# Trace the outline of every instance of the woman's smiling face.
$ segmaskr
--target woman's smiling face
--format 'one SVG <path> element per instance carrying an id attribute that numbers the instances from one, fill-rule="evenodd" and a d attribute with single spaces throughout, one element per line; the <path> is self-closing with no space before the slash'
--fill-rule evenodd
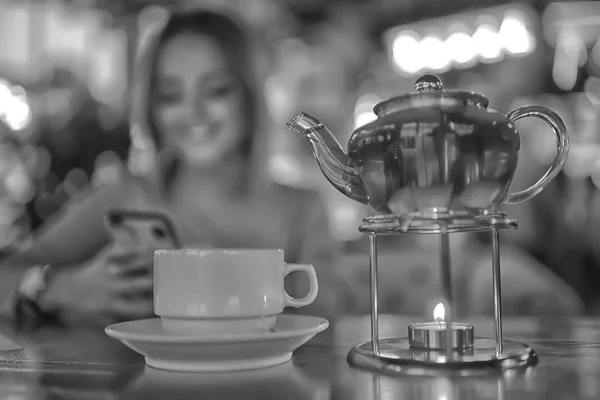
<path id="1" fill-rule="evenodd" d="M 186 162 L 195 166 L 206 167 L 213 165 L 238 148 L 243 141 L 246 129 L 244 92 L 242 84 L 216 40 L 206 35 L 195 33 L 184 33 L 173 37 L 166 42 L 158 58 L 152 101 L 153 117 L 161 139 L 166 147 L 176 150 Z"/>

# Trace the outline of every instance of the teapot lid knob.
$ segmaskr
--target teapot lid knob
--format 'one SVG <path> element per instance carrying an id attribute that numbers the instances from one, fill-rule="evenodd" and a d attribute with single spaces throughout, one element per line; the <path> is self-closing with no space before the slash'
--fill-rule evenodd
<path id="1" fill-rule="evenodd" d="M 415 86 L 414 90 L 417 92 L 434 91 L 439 91 L 443 90 L 443 85 L 441 79 L 437 75 L 431 74 L 425 74 L 418 78 L 416 82 L 415 81 Z"/>

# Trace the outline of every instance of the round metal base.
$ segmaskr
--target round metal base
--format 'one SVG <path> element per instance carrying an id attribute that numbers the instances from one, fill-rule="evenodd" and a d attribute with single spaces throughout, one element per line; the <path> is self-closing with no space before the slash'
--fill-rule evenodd
<path id="1" fill-rule="evenodd" d="M 379 356 L 373 354 L 371 341 L 356 345 L 350 352 L 347 357 L 348 362 L 355 366 L 381 372 L 409 375 L 459 375 L 463 376 L 478 375 L 484 375 L 515 368 L 521 368 L 533 365 L 537 362 L 537 355 L 529 345 L 509 340 L 503 340 L 503 350 L 501 354 L 496 354 L 496 340 L 489 338 L 476 338 L 472 348 L 463 350 L 455 350 L 450 360 L 448 360 L 444 351 L 415 349 L 410 346 L 407 338 L 392 338 L 379 340 Z"/>

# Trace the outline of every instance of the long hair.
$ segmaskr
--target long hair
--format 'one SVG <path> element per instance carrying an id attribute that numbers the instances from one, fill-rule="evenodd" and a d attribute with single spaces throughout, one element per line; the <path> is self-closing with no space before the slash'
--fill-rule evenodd
<path id="1" fill-rule="evenodd" d="M 265 113 L 264 106 L 260 93 L 258 73 L 256 63 L 251 52 L 254 47 L 249 29 L 240 19 L 236 19 L 230 12 L 226 13 L 222 10 L 203 8 L 184 12 L 172 13 L 162 27 L 157 30 L 154 36 L 141 51 L 136 68 L 137 85 L 134 85 L 134 93 L 131 126 L 132 148 L 153 153 L 151 157 L 156 158 L 156 163 L 153 167 L 159 190 L 163 194 L 169 195 L 172 183 L 179 170 L 181 162 L 175 154 L 169 152 L 165 148 L 153 117 L 152 100 L 154 93 L 157 62 L 161 51 L 169 40 L 181 34 L 194 34 L 205 35 L 215 40 L 221 49 L 227 61 L 232 67 L 242 86 L 245 108 L 245 131 L 240 150 L 250 163 L 256 164 L 253 159 L 265 159 L 255 152 L 265 153 L 266 142 L 257 140 L 257 136 L 264 128 L 261 118 Z M 257 170 L 254 164 L 250 170 L 255 174 L 265 174 L 265 168 Z M 257 181 L 249 178 L 248 182 Z"/>

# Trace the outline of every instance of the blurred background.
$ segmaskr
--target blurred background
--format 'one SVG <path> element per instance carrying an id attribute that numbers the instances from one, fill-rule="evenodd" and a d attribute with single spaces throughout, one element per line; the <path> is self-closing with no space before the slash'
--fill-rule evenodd
<path id="1" fill-rule="evenodd" d="M 269 73 L 264 86 L 273 123 L 269 136 L 275 149 L 270 160 L 272 178 L 284 184 L 317 189 L 327 198 L 334 236 L 350 250 L 360 237 L 357 227 L 363 217 L 373 212 L 337 193 L 322 176 L 304 140 L 285 131 L 285 121 L 299 109 L 318 115 L 345 144 L 353 129 L 375 118 L 371 108 L 381 99 L 412 90 L 416 77 L 425 71 L 439 73 L 447 87 L 481 92 L 488 96 L 492 108 L 504 112 L 528 103 L 550 106 L 563 117 L 573 136 L 570 158 L 552 196 L 552 219 L 560 219 L 573 240 L 587 241 L 595 248 L 594 232 L 585 221 L 600 217 L 596 184 L 600 186 L 600 2 L 528 0 L 522 1 L 460 0 L 219 0 L 243 9 L 251 23 L 261 30 L 270 47 Z M 0 0 L 0 247 L 7 248 L 25 243 L 36 229 L 69 202 L 93 188 L 118 182 L 129 167 L 129 91 L 136 51 L 149 24 L 165 15 L 163 7 L 177 2 L 165 0 Z M 518 124 L 523 136 L 523 148 L 513 189 L 525 188 L 538 178 L 555 155 L 555 139 L 542 123 L 524 122 Z M 521 221 L 520 231 L 506 235 L 515 242 L 534 243 L 537 230 L 545 229 L 534 220 L 531 209 L 524 206 L 507 210 Z M 532 254 L 553 269 L 549 254 L 537 254 L 532 243 Z M 204 3 L 200 0 L 180 2 L 189 5 Z"/>

